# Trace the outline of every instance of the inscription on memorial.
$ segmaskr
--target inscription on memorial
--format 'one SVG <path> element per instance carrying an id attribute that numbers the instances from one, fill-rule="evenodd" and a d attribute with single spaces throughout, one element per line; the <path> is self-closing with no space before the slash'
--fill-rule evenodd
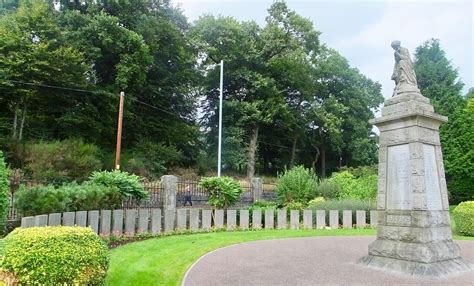
<path id="1" fill-rule="evenodd" d="M 387 209 L 404 210 L 412 209 L 412 200 L 411 182 L 410 153 L 408 144 L 401 145 L 393 146 L 388 147 L 387 170 Z"/>
<path id="2" fill-rule="evenodd" d="M 436 162 L 435 146 L 426 144 L 423 144 L 424 170 L 424 174 L 426 196 L 427 208 L 429 210 L 441 210 L 442 208 L 441 195 L 438 170 Z"/>
<path id="3" fill-rule="evenodd" d="M 411 225 L 411 216 L 407 215 L 387 215 L 386 217 L 386 221 L 387 225 L 394 225 L 407 226 Z"/>

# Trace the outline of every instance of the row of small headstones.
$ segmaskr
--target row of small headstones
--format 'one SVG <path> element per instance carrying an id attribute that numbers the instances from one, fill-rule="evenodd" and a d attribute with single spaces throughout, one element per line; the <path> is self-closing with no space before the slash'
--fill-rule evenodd
<path id="1" fill-rule="evenodd" d="M 262 222 L 262 210 L 253 210 L 250 223 L 250 210 L 226 210 L 226 216 L 224 216 L 224 210 L 186 209 L 170 210 L 152 209 L 131 209 L 127 210 L 97 210 L 60 213 L 23 217 L 21 223 L 21 227 L 50 226 L 75 226 L 91 227 L 96 233 L 106 236 L 111 234 L 118 235 L 133 235 L 137 233 L 149 233 L 156 234 L 162 232 L 170 232 L 176 230 L 187 230 L 196 231 L 200 229 L 209 231 L 212 227 L 232 230 L 237 228 L 244 229 L 252 228 L 257 229 L 263 228 L 268 229 L 276 228 L 281 229 L 297 229 L 301 226 L 305 229 L 323 228 L 328 227 L 332 229 L 339 228 L 339 210 L 329 210 L 329 224 L 326 223 L 326 210 L 316 210 L 316 220 L 313 224 L 313 210 L 304 210 L 302 214 L 302 226 L 300 219 L 300 211 L 291 209 L 289 225 L 287 217 L 287 209 L 277 209 L 275 227 L 275 209 L 264 210 Z M 366 210 L 356 210 L 355 228 L 375 227 L 377 223 L 377 211 L 370 211 L 370 222 L 366 223 Z M 342 215 L 342 228 L 353 228 L 352 210 L 343 210 Z M 239 223 L 237 226 L 237 211 L 239 212 Z M 228 220 L 224 223 L 225 218 Z"/>

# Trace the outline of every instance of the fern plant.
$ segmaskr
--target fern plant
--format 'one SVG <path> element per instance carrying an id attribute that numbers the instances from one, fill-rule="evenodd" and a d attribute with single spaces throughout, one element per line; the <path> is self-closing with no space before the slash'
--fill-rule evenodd
<path id="1" fill-rule="evenodd" d="M 217 208 L 227 208 L 235 204 L 239 200 L 242 189 L 239 183 L 235 179 L 228 177 L 207 177 L 201 179 L 200 184 L 209 194 L 208 204 Z"/>

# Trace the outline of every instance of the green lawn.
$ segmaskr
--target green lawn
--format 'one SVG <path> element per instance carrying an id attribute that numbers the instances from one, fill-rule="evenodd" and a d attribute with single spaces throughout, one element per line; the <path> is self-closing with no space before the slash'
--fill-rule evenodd
<path id="1" fill-rule="evenodd" d="M 110 267 L 107 278 L 107 285 L 175 285 L 179 285 L 187 269 L 200 257 L 206 253 L 225 246 L 243 242 L 281 238 L 320 236 L 334 236 L 375 235 L 376 231 L 372 229 L 340 229 L 338 230 L 271 230 L 249 231 L 221 232 L 200 234 L 168 236 L 129 244 L 118 248 L 111 251 Z M 455 236 L 456 239 L 467 239 L 474 240 L 474 237 L 465 237 Z"/>

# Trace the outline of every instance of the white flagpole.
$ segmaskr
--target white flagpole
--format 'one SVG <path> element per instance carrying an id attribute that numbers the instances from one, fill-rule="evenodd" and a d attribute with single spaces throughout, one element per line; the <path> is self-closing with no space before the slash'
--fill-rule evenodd
<path id="1" fill-rule="evenodd" d="M 220 65 L 220 87 L 219 108 L 219 125 L 218 146 L 218 169 L 217 173 L 219 178 L 221 175 L 221 162 L 222 142 L 222 114 L 223 94 L 223 64 L 224 64 L 223 60 L 221 60 Z"/>

